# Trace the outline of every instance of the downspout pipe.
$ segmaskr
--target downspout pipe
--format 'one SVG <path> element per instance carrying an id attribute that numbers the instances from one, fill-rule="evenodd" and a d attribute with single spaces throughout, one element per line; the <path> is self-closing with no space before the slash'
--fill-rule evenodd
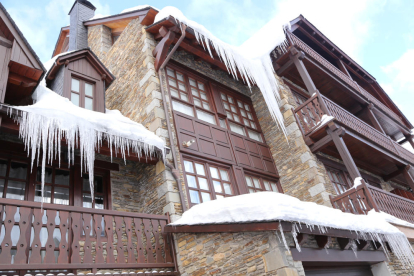
<path id="1" fill-rule="evenodd" d="M 168 132 L 168 136 L 170 141 L 173 163 L 173 165 L 166 160 L 165 164 L 171 171 L 173 176 L 177 183 L 182 204 L 183 213 L 187 208 L 184 199 L 182 188 L 182 184 L 180 180 L 180 176 L 178 168 L 178 163 L 176 155 L 175 147 L 173 145 L 173 137 L 170 122 L 165 93 L 163 86 L 163 81 L 161 75 L 161 73 L 164 69 L 166 65 L 181 43 L 186 35 L 186 30 L 187 26 L 185 24 L 181 24 L 181 28 L 182 34 L 181 36 L 160 67 L 158 73 L 160 80 L 161 92 L 163 100 L 163 104 L 164 112 L 166 117 L 166 121 Z"/>

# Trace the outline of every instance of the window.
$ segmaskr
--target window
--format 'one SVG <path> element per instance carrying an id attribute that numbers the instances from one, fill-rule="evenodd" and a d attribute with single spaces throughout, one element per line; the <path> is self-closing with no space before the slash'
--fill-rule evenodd
<path id="1" fill-rule="evenodd" d="M 245 180 L 246 178 L 246 183 L 248 187 L 249 193 L 253 193 L 257 192 L 268 191 L 279 192 L 277 183 L 276 182 L 267 180 L 262 178 L 246 175 Z"/>
<path id="2" fill-rule="evenodd" d="M 0 197 L 3 198 L 23 200 L 25 199 L 26 190 L 28 175 L 28 163 L 21 162 L 10 159 L 0 159 Z"/>
<path id="3" fill-rule="evenodd" d="M 70 197 L 71 193 L 70 184 L 70 171 L 56 168 L 47 167 L 45 170 L 45 181 L 43 203 L 49 203 L 66 205 L 70 205 Z M 38 166 L 37 171 L 35 189 L 34 201 L 38 202 L 42 202 L 41 185 L 41 175 L 42 169 Z"/>
<path id="4" fill-rule="evenodd" d="M 173 106 L 173 109 L 189 116 L 195 117 L 208 123 L 216 125 L 217 123 L 216 117 L 211 105 L 210 97 L 206 87 L 205 83 L 192 77 L 190 77 L 171 68 L 167 68 L 167 80 L 170 93 L 173 98 L 172 102 Z"/>
<path id="5" fill-rule="evenodd" d="M 297 92 L 293 90 L 291 90 L 294 98 L 297 105 L 298 106 L 299 106 L 308 100 L 307 99 L 307 98 Z"/>
<path id="6" fill-rule="evenodd" d="M 104 180 L 102 176 L 96 175 L 94 177 L 94 198 L 92 199 L 89 180 L 89 176 L 88 174 L 84 174 L 82 180 L 82 199 L 83 207 L 87 208 L 104 209 L 105 209 L 106 204 L 105 195 L 106 194 L 105 189 Z"/>
<path id="7" fill-rule="evenodd" d="M 328 174 L 328 175 L 335 190 L 338 195 L 343 193 L 352 186 L 352 182 L 348 173 L 341 170 L 334 169 L 329 167 L 326 167 Z"/>
<path id="8" fill-rule="evenodd" d="M 184 167 L 186 180 L 189 193 L 189 198 L 192 205 L 209 201 L 215 199 L 219 199 L 234 195 L 234 191 L 231 183 L 229 170 L 221 167 L 201 162 L 186 160 L 184 160 Z"/>
<path id="9" fill-rule="evenodd" d="M 71 80 L 71 88 L 70 99 L 73 104 L 77 106 L 84 107 L 85 109 L 94 110 L 94 85 L 92 84 L 79 79 L 73 78 Z"/>

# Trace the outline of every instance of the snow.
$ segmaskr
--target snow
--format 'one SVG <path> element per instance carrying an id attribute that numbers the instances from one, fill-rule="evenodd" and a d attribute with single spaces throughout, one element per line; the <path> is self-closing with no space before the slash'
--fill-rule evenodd
<path id="1" fill-rule="evenodd" d="M 354 184 L 352 188 L 356 188 L 355 189 L 359 186 L 362 185 L 362 180 L 364 180 L 360 177 L 358 177 L 354 179 Z"/>
<path id="2" fill-rule="evenodd" d="M 414 224 L 408 222 L 404 220 L 398 218 L 387 213 L 380 211 L 380 215 L 388 222 L 395 225 L 403 226 L 407 227 L 414 228 Z M 371 210 L 370 212 L 375 212 L 375 210 Z"/>
<path id="3" fill-rule="evenodd" d="M 122 10 L 120 14 L 121 14 L 134 11 L 136 10 L 140 10 L 150 7 L 156 10 L 159 10 L 149 5 L 139 5 L 134 7 L 126 9 L 124 9 L 123 12 Z"/>
<path id="4" fill-rule="evenodd" d="M 334 117 L 324 114 L 321 119 L 320 122 L 317 123 L 317 127 L 314 130 L 314 131 L 324 126 L 328 123 L 332 121 L 333 119 L 334 121 Z"/>
<path id="5" fill-rule="evenodd" d="M 92 20 L 103 18 L 108 17 L 111 15 L 107 15 L 97 14 L 92 17 L 93 18 L 87 19 L 89 20 L 87 21 Z"/>
<path id="6" fill-rule="evenodd" d="M 387 222 L 391 219 L 378 212 L 369 212 L 368 215 L 357 215 L 349 213 L 345 213 L 340 210 L 321 205 L 311 202 L 303 202 L 296 198 L 283 194 L 271 192 L 262 192 L 260 193 L 248 194 L 217 200 L 207 202 L 197 205 L 186 211 L 180 219 L 170 225 L 174 226 L 187 225 L 219 224 L 234 223 L 246 223 L 270 221 L 288 221 L 288 222 L 304 224 L 309 228 L 313 228 L 318 227 L 323 233 L 329 228 L 348 230 L 357 233 L 360 239 L 372 239 L 381 243 L 388 242 L 393 252 L 407 268 L 414 269 L 414 260 L 413 249 L 406 237 L 399 229 Z M 293 237 L 299 232 L 296 224 L 292 231 Z M 279 230 L 284 239 L 282 228 Z"/>
<path id="7" fill-rule="evenodd" d="M 256 84 L 262 93 L 271 115 L 286 135 L 283 117 L 279 108 L 280 95 L 279 94 L 279 84 L 275 76 L 270 54 L 277 47 L 282 50 L 286 50 L 286 39 L 284 29 L 290 25 L 279 21 L 276 19 L 272 20 L 267 24 L 252 37 L 239 47 L 232 46 L 222 41 L 216 37 L 202 25 L 185 17 L 181 11 L 174 7 L 169 6 L 162 9 L 155 17 L 155 23 L 169 16 L 174 17 L 176 21 L 182 23 L 193 29 L 197 40 L 209 53 L 212 58 L 211 46 L 215 49 L 219 57 L 226 66 L 230 74 L 237 80 L 237 72 L 239 72 L 243 79 L 250 88 Z"/>
<path id="8" fill-rule="evenodd" d="M 134 154 L 140 158 L 143 152 L 147 157 L 157 155 L 164 160 L 165 154 L 165 142 L 151 131 L 147 130 L 144 126 L 125 117 L 117 110 L 106 110 L 106 113 L 97 112 L 76 106 L 68 99 L 61 96 L 46 87 L 46 81 L 42 79 L 33 96 L 34 104 L 27 106 L 9 106 L 9 112 L 19 124 L 19 135 L 23 140 L 28 155 L 32 156 L 32 170 L 35 158 L 39 161 L 40 152 L 42 152 L 42 198 L 44 193 L 44 176 L 46 163 L 50 163 L 58 157 L 60 167 L 61 145 L 62 138 L 66 138 L 68 149 L 68 163 L 74 162 L 75 148 L 79 148 L 81 159 L 81 170 L 88 171 L 91 191 L 93 196 L 95 151 L 100 149 L 105 140 L 110 148 L 111 159 L 119 153 L 124 160 L 127 155 Z M 70 53 L 66 52 L 56 56 L 44 64 L 48 72 L 58 57 Z"/>

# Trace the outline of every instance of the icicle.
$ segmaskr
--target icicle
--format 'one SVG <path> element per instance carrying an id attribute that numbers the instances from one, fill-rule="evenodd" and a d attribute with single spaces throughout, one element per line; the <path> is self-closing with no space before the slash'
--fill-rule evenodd
<path id="1" fill-rule="evenodd" d="M 292 225 L 292 231 L 291 231 L 296 247 L 296 248 L 300 253 L 301 251 L 301 249 L 299 243 L 297 239 L 297 234 L 298 228 L 297 230 L 297 225 L 298 224 L 294 223 Z"/>
<path id="2" fill-rule="evenodd" d="M 279 223 L 279 230 L 282 237 L 283 242 L 286 249 L 286 250 L 290 251 L 290 250 L 287 244 L 284 234 L 282 226 L 282 222 L 280 220 Z"/>

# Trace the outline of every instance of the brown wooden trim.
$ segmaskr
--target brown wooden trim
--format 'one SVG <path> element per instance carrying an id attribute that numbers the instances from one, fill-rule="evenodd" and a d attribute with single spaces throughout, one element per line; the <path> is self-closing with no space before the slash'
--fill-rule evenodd
<path id="1" fill-rule="evenodd" d="M 359 251 L 356 256 L 352 250 L 345 250 L 327 249 L 328 253 L 324 250 L 319 250 L 311 248 L 301 248 L 301 253 L 295 248 L 291 248 L 291 253 L 294 261 L 311 262 L 330 262 L 353 263 L 377 263 L 387 261 L 387 258 L 383 251 Z"/>
<path id="2" fill-rule="evenodd" d="M 246 223 L 224 224 L 220 224 L 198 225 L 191 225 L 179 226 L 167 225 L 164 230 L 167 233 L 225 233 L 246 232 L 269 231 L 274 231 L 279 229 L 279 222 L 262 222 L 258 223 Z"/>

